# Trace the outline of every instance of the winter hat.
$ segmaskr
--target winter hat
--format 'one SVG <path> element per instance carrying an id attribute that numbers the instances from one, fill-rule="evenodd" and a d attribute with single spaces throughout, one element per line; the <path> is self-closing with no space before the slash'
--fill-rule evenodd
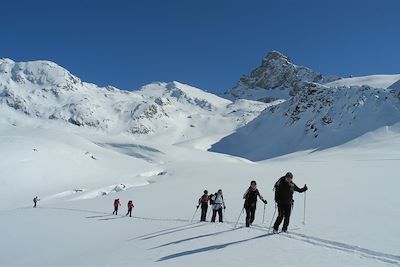
<path id="1" fill-rule="evenodd" d="M 252 184 L 257 185 L 256 181 L 254 180 L 252 180 L 250 184 L 252 185 L 254 185 Z"/>
<path id="2" fill-rule="evenodd" d="M 208 191 L 206 190 L 204 190 L 204 194 L 208 194 Z"/>
<path id="3" fill-rule="evenodd" d="M 293 178 L 293 174 L 291 172 L 287 172 L 285 176 L 285 177 L 292 178 Z"/>

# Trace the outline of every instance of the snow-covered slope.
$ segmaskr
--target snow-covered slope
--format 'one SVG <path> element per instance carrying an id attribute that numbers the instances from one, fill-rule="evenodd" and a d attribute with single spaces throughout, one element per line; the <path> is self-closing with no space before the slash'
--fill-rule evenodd
<path id="1" fill-rule="evenodd" d="M 307 150 L 324 149 L 342 144 L 371 131 L 384 126 L 392 125 L 400 121 L 400 106 L 399 91 L 387 89 L 378 89 L 367 86 L 335 87 L 331 88 L 320 84 L 308 83 L 297 94 L 282 104 L 268 108 L 260 116 L 231 135 L 224 138 L 218 143 L 212 146 L 211 151 L 231 154 L 253 160 L 261 160 L 283 155 L 301 150 Z"/>
<path id="2" fill-rule="evenodd" d="M 0 105 L 32 117 L 48 120 L 62 121 L 79 126 L 90 127 L 109 132 L 113 134 L 123 132 L 132 134 L 138 137 L 145 135 L 162 138 L 165 142 L 174 143 L 202 137 L 205 133 L 223 136 L 256 117 L 266 106 L 265 104 L 248 102 L 247 106 L 241 103 L 237 106 L 232 102 L 201 90 L 178 82 L 149 84 L 134 92 L 122 91 L 110 86 L 103 88 L 84 82 L 56 64 L 48 61 L 16 62 L 9 59 L 0 59 Z M 241 112 L 231 112 L 237 109 Z M 11 123 L 14 117 L 10 117 Z"/>
<path id="3" fill-rule="evenodd" d="M 300 75 L 299 86 L 264 91 L 283 93 L 273 107 L 261 102 L 239 99 L 233 103 L 179 82 L 150 84 L 135 92 L 127 92 L 110 87 L 102 88 L 83 82 L 54 63 L 44 61 L 20 63 L 3 58 L 0 62 L 0 205 L 1 253 L 0 266 L 293 266 L 400 266 L 398 215 L 400 181 L 396 175 L 399 160 L 400 138 L 399 92 L 390 85 L 388 89 L 365 86 L 327 86 L 307 81 L 313 73 Z M 296 185 L 308 184 L 307 194 L 295 194 L 289 233 L 271 234 L 270 224 L 276 217 L 272 187 L 276 180 L 288 171 L 293 171 Z M 197 202 L 204 189 L 214 192 L 223 189 L 226 206 L 223 223 L 200 223 Z M 267 207 L 258 202 L 255 222 L 250 229 L 244 227 L 243 194 L 252 179 L 257 180 L 258 188 L 268 201 Z M 279 156 L 269 160 L 254 162 L 235 156 L 205 151 L 213 143 L 240 127 L 239 131 L 215 144 L 212 149 L 257 160 Z M 114 198 L 120 198 L 122 205 L 118 216 L 112 215 Z M 125 216 L 127 200 L 134 200 L 133 218 Z M 32 209 L 32 199 L 37 194 L 41 199 L 38 208 Z"/>
<path id="4" fill-rule="evenodd" d="M 400 74 L 394 74 L 392 75 L 374 75 L 357 77 L 345 78 L 341 79 L 325 84 L 325 85 L 330 87 L 341 86 L 361 86 L 365 85 L 376 88 L 384 88 L 399 89 L 400 91 L 400 86 L 395 87 L 395 83 L 399 81 L 400 81 Z"/>
<path id="5" fill-rule="evenodd" d="M 129 171 L 124 165 L 131 160 L 131 181 L 148 180 L 148 185 L 114 190 L 107 189 L 108 194 L 88 195 L 88 191 L 67 191 L 61 187 L 53 186 L 52 192 L 39 194 L 42 199 L 36 209 L 31 208 L 32 195 L 28 198 L 17 191 L 3 202 L 9 202 L 9 207 L 18 206 L 15 200 L 25 203 L 23 207 L 0 211 L 0 228 L 3 234 L 0 240 L 1 266 L 209 266 L 210 262 L 216 266 L 400 266 L 398 215 L 395 211 L 400 204 L 397 192 L 400 180 L 394 175 L 387 175 L 397 173 L 400 130 L 398 126 L 380 129 L 345 145 L 307 155 L 300 155 L 256 163 L 248 162 L 229 156 L 162 144 L 154 142 L 148 149 L 162 151 L 148 156 L 155 162 L 164 157 L 169 160 L 162 163 L 164 175 L 134 177 L 139 172 L 135 152 L 141 143 L 126 139 L 96 136 L 96 143 L 102 138 L 107 138 L 109 152 L 103 149 L 93 150 L 89 144 L 93 138 L 67 138 L 74 151 L 45 140 L 65 139 L 62 131 L 50 134 L 44 129 L 30 137 L 30 129 L 25 129 L 23 136 L 39 147 L 37 152 L 29 152 L 33 144 L 18 147 L 20 157 L 31 157 L 35 164 L 12 161 L 14 168 L 24 169 L 27 175 L 17 179 L 16 172 L 8 172 L 9 181 L 20 186 L 34 177 L 27 174 L 46 170 L 41 164 L 47 162 L 52 170 L 55 156 L 49 150 L 60 148 L 57 156 L 72 162 L 74 157 L 83 163 L 78 166 L 80 171 L 93 174 L 91 179 L 85 178 L 92 188 L 103 188 L 103 178 L 96 182 L 100 165 L 107 164 L 110 173 Z M 294 182 L 301 186 L 306 183 L 309 189 L 307 195 L 295 193 L 293 210 L 288 234 L 272 235 L 268 226 L 275 217 L 272 184 L 287 171 L 294 172 Z M 197 200 L 205 188 L 212 192 L 222 188 L 227 208 L 224 214 L 224 223 L 198 223 L 199 211 L 192 217 L 196 209 Z M 256 220 L 250 229 L 244 228 L 243 201 L 242 196 L 252 179 L 257 180 L 258 188 L 268 201 L 263 222 L 264 207 L 260 201 L 257 205 Z M 58 173 L 53 173 L 54 182 L 58 184 L 60 175 L 72 177 L 68 189 L 81 188 L 81 181 L 73 176 L 80 173 L 70 168 L 73 164 L 58 165 Z M 120 209 L 119 216 L 112 215 L 114 198 L 120 198 L 123 205 Z M 125 217 L 127 200 L 134 201 L 133 218 Z M 2 145 L 1 153 L 13 155 L 14 147 Z M 88 148 L 99 160 L 94 160 L 81 154 Z M 116 174 L 114 180 L 107 180 L 111 184 L 121 182 Z M 8 136 L 16 136 L 18 132 L 7 131 Z M 306 212 L 304 217 L 304 200 L 306 196 Z M 113 149 L 118 149 L 120 154 L 114 154 Z M 117 163 L 125 157 L 124 163 Z"/>
<path id="6" fill-rule="evenodd" d="M 238 98 L 256 100 L 269 103 L 281 99 L 287 99 L 295 94 L 300 90 L 304 83 L 309 82 L 315 82 L 324 83 L 336 79 L 331 77 L 330 78 L 324 77 L 320 74 L 306 67 L 294 65 L 288 57 L 276 51 L 271 51 L 262 61 L 261 66 L 260 66 L 253 70 L 249 76 L 243 76 L 236 85 L 236 86 L 224 93 L 224 96 L 230 99 L 236 99 Z"/>

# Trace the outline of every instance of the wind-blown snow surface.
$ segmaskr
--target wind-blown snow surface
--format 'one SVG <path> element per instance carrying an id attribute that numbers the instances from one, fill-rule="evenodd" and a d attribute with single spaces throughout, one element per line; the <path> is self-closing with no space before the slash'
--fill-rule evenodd
<path id="1" fill-rule="evenodd" d="M 376 88 L 388 88 L 395 84 L 396 82 L 400 80 L 400 74 L 393 74 L 391 75 L 373 75 L 357 77 L 347 78 L 337 80 L 326 84 L 326 86 L 332 87 L 335 86 L 361 86 L 365 85 Z M 400 87 L 394 88 L 394 85 L 392 89 L 400 89 Z"/>
<path id="2" fill-rule="evenodd" d="M 113 136 L 92 132 L 70 130 L 56 131 L 46 126 L 39 129 L 28 126 L 9 126 L 1 124 L 1 195 L 8 195 L 1 200 L 0 225 L 2 236 L 0 243 L 1 266 L 210 266 L 366 266 L 400 266 L 399 218 L 398 209 L 400 202 L 398 196 L 399 180 L 396 174 L 400 158 L 400 125 L 379 129 L 342 146 L 309 154 L 299 153 L 272 160 L 255 163 L 230 156 L 154 142 L 150 143 L 138 142 L 126 135 Z M 288 170 L 294 173 L 294 180 L 299 186 L 308 185 L 305 222 L 303 226 L 303 202 L 305 195 L 295 194 L 295 203 L 288 234 L 271 235 L 268 227 L 274 212 L 272 187 L 275 181 Z M 224 224 L 198 223 L 199 211 L 191 222 L 197 200 L 206 187 L 212 193 L 219 188 L 223 190 L 227 207 Z M 244 215 L 240 217 L 238 228 L 233 228 L 243 205 L 242 195 L 252 179 L 257 180 L 259 190 L 268 201 L 265 212 L 265 222 L 262 223 L 263 207 L 259 201 L 254 227 L 243 229 Z M 120 198 L 123 204 L 119 214 L 125 215 L 128 199 L 134 202 L 133 218 L 112 215 L 113 198 Z M 36 193 L 42 199 L 36 209 L 31 208 L 31 200 Z"/>

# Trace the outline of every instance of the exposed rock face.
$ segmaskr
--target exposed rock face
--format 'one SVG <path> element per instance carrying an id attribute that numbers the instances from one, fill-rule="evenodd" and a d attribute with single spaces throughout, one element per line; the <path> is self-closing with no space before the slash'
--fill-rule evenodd
<path id="1" fill-rule="evenodd" d="M 375 88 L 368 86 L 353 86 L 329 87 L 316 83 L 305 83 L 300 91 L 288 100 L 280 104 L 268 108 L 257 118 L 238 130 L 233 134 L 224 138 L 212 147 L 211 151 L 226 153 L 254 160 L 262 160 L 295 152 L 301 150 L 308 150 L 321 149 L 340 145 L 373 130 L 400 122 L 400 105 L 399 92 L 395 90 L 379 88 Z"/>
<path id="2" fill-rule="evenodd" d="M 267 54 L 260 66 L 253 70 L 249 76 L 243 76 L 239 81 L 235 87 L 227 91 L 225 94 L 228 98 L 243 98 L 266 102 L 271 102 L 281 98 L 285 99 L 296 94 L 304 85 L 304 84 L 309 82 L 324 83 L 330 81 L 335 78 L 325 78 L 320 74 L 306 67 L 294 65 L 288 57 L 276 51 L 274 51 Z"/>

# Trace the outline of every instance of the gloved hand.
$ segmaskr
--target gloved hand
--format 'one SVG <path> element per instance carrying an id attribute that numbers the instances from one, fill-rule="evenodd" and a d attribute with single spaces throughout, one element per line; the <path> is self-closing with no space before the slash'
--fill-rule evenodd
<path id="1" fill-rule="evenodd" d="M 226 209 L 226 206 L 224 206 L 223 209 Z"/>
<path id="2" fill-rule="evenodd" d="M 196 208 L 199 208 L 199 205 L 197 205 Z"/>
<path id="3" fill-rule="evenodd" d="M 267 204 L 267 200 L 264 199 L 262 200 L 264 204 Z"/>
<path id="4" fill-rule="evenodd" d="M 307 191 L 308 189 L 307 185 L 305 183 L 304 188 L 304 190 Z"/>

